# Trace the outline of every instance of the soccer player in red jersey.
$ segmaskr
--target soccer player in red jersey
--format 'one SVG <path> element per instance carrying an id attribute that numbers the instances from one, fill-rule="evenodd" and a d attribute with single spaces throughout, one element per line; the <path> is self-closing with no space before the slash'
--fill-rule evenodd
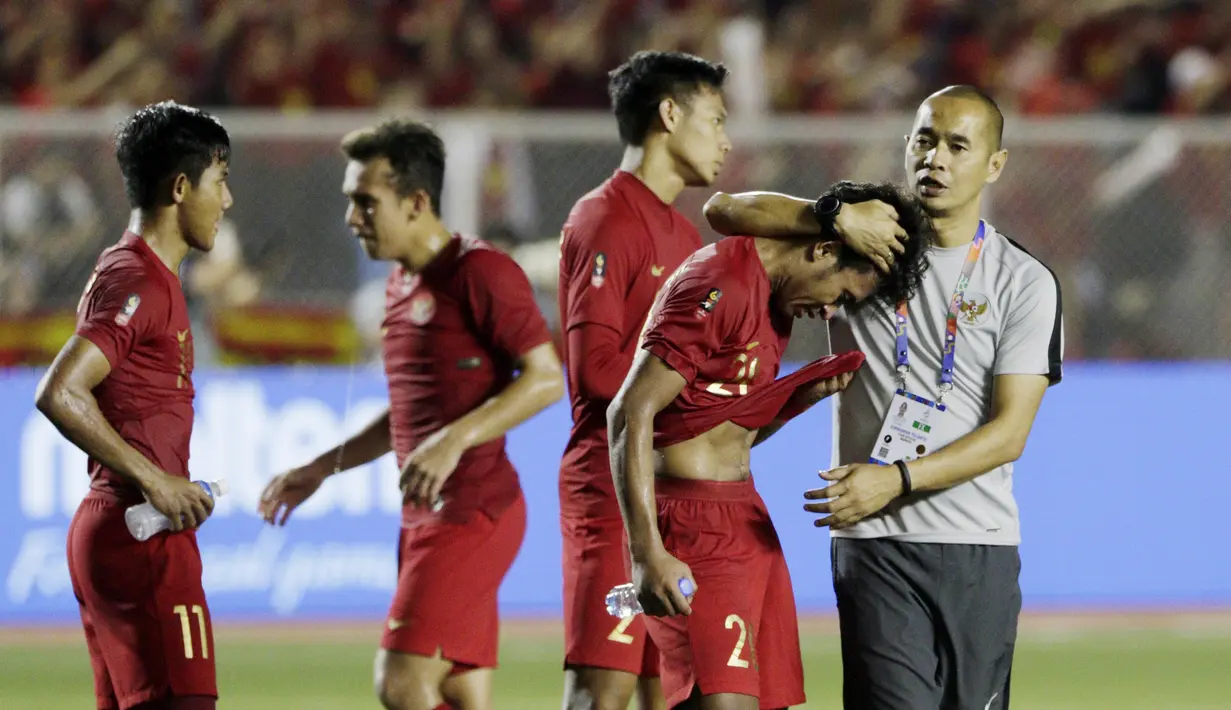
<path id="1" fill-rule="evenodd" d="M 607 614 L 603 600 L 609 589 L 625 581 L 623 531 L 608 464 L 606 410 L 632 363 L 636 341 L 657 291 L 682 261 L 703 245 L 696 227 L 671 206 L 684 187 L 712 184 L 731 146 L 724 131 L 726 112 L 722 91 L 726 68 L 687 54 L 642 51 L 611 73 L 609 89 L 625 154 L 613 177 L 577 201 L 562 230 L 559 299 L 573 426 L 561 465 L 559 486 L 563 548 L 565 623 L 565 709 L 624 710 L 642 680 L 639 694 L 642 708 L 661 707 L 656 650 L 648 643 L 641 619 L 615 620 Z"/>
<path id="2" fill-rule="evenodd" d="M 576 202 L 562 230 L 558 293 L 573 424 L 561 465 L 559 485 L 563 555 L 565 622 L 565 709 L 625 710 L 636 691 L 642 708 L 661 708 L 656 651 L 638 617 L 615 621 L 607 613 L 604 600 L 610 588 L 624 582 L 625 541 L 608 461 L 607 408 L 632 364 L 637 341 L 657 292 L 683 260 L 703 245 L 696 228 L 671 205 L 685 187 L 712 184 L 731 146 L 724 129 L 726 113 L 722 89 L 728 71 L 721 65 L 682 53 L 640 52 L 611 73 L 609 90 L 625 156 L 612 177 Z M 901 248 L 895 236 L 903 234 L 891 207 L 875 200 L 853 205 L 838 205 L 833 230 L 860 253 L 872 254 L 883 269 L 888 265 L 876 253 Z"/>
<path id="3" fill-rule="evenodd" d="M 875 295 L 895 303 L 918 287 L 931 228 L 918 205 L 891 186 L 841 183 L 832 192 L 845 204 L 877 199 L 894 207 L 910 237 L 887 275 L 840 240 L 830 227 L 822 237 L 796 240 L 732 237 L 702 249 L 685 261 L 656 301 L 633 367 L 609 409 L 612 474 L 629 542 L 632 579 L 647 615 L 646 627 L 661 654 L 662 686 L 668 707 L 744 710 L 787 707 L 805 702 L 793 592 L 777 535 L 750 476 L 750 449 L 815 402 L 845 387 L 862 361 L 860 352 L 827 357 L 780 381 L 775 379 L 795 318 L 820 312 L 827 317 L 839 306 L 850 307 Z M 691 597 L 681 591 L 681 579 L 691 582 Z"/>
<path id="4" fill-rule="evenodd" d="M 67 541 L 68 565 L 94 673 L 97 708 L 109 710 L 207 710 L 215 707 L 217 695 L 213 639 L 195 530 L 212 512 L 213 500 L 189 479 L 188 463 L 193 416 L 193 342 L 188 312 L 178 276 L 179 266 L 190 249 L 210 251 L 223 213 L 233 202 L 226 180 L 230 151 L 229 135 L 216 119 L 198 110 L 168 101 L 141 109 L 123 123 L 117 135 L 116 152 L 132 211 L 129 226 L 119 243 L 103 252 L 78 304 L 77 327 L 39 384 L 35 405 L 67 438 L 89 455 L 90 489 L 70 523 Z M 127 530 L 124 510 L 146 500 L 171 519 L 172 531 L 139 543 Z"/>
<path id="5" fill-rule="evenodd" d="M 511 258 L 482 241 L 449 233 L 439 218 L 445 163 L 444 143 L 429 127 L 418 123 L 393 121 L 347 135 L 341 147 L 348 160 L 343 189 L 350 202 L 346 221 L 371 258 L 396 262 L 387 283 L 383 354 L 391 407 L 362 431 L 308 464 L 272 479 L 262 496 L 261 511 L 267 522 L 281 524 L 329 476 L 373 460 L 392 450 L 402 471 L 401 484 L 405 499 L 399 545 L 399 578 L 377 657 L 376 689 L 382 703 L 391 710 L 486 710 L 492 707 L 491 682 L 497 659 L 497 592 L 520 547 L 526 530 L 526 510 L 517 474 L 505 453 L 504 436 L 512 428 L 555 402 L 564 394 L 561 367 L 527 277 Z"/>

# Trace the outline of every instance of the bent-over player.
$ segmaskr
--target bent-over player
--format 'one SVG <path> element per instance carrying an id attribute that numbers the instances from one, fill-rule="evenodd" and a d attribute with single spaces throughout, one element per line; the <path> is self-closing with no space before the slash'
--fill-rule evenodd
<path id="1" fill-rule="evenodd" d="M 910 237 L 888 274 L 882 275 L 867 258 L 857 255 L 833 235 L 797 240 L 732 237 L 698 251 L 684 263 L 656 301 L 633 368 L 609 410 L 612 472 L 630 547 L 632 577 L 647 617 L 648 632 L 660 651 L 663 691 L 670 707 L 725 708 L 783 708 L 805 701 L 794 602 L 789 575 L 774 528 L 750 477 L 750 449 L 815 402 L 845 387 L 863 358 L 858 352 L 827 358 L 775 382 L 794 318 L 854 305 L 876 295 L 890 301 L 909 296 L 919 283 L 930 228 L 918 205 L 892 187 L 842 183 L 834 191 L 846 203 L 878 199 L 893 206 Z M 687 598 L 678 585 L 681 579 L 689 579 L 695 594 Z"/>

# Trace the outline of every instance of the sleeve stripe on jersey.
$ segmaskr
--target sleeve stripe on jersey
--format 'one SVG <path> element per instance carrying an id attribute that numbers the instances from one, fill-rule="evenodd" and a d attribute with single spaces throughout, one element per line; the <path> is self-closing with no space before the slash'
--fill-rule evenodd
<path id="1" fill-rule="evenodd" d="M 1060 281 L 1053 270 L 1045 263 L 1036 257 L 1018 243 L 1006 236 L 1005 238 L 1011 245 L 1037 262 L 1045 268 L 1052 277 L 1056 290 L 1056 311 L 1048 351 L 1048 375 L 1049 385 L 1054 385 L 1060 382 L 1062 378 L 1063 361 L 1062 342 L 1062 328 L 1063 320 L 1062 297 Z"/>

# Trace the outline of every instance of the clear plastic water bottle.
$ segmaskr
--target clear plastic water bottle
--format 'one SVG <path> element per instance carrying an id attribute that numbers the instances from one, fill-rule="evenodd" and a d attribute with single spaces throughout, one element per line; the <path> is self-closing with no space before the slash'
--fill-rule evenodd
<path id="1" fill-rule="evenodd" d="M 135 539 L 139 541 L 144 541 L 161 532 L 172 528 L 170 519 L 157 510 L 151 503 L 147 502 L 132 506 L 125 511 L 125 521 L 128 529 Z M 211 482 L 203 481 L 191 481 L 199 486 L 214 500 L 228 491 L 226 479 Z"/>
<path id="2" fill-rule="evenodd" d="M 613 587 L 606 598 L 606 602 L 608 613 L 621 619 L 643 613 L 643 610 L 637 598 L 636 590 L 631 582 Z M 692 584 L 688 578 L 680 578 L 677 583 L 681 592 L 685 597 L 693 596 L 694 589 Z"/>

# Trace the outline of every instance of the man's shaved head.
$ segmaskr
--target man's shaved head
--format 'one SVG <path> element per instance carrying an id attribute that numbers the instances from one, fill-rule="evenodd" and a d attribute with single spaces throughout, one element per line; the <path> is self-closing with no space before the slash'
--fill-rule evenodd
<path id="1" fill-rule="evenodd" d="M 985 185 L 997 181 L 1009 154 L 1000 146 L 1004 119 L 995 101 L 975 87 L 967 85 L 948 86 L 930 96 L 919 107 L 907 143 L 905 166 L 910 187 L 923 202 L 929 215 L 933 217 L 948 215 L 977 203 Z"/>
<path id="2" fill-rule="evenodd" d="M 981 104 L 987 113 L 988 143 L 991 152 L 1000 151 L 1002 144 L 1004 120 L 1003 115 L 997 103 L 988 95 L 973 85 L 952 85 L 940 90 L 928 97 L 925 102 L 937 98 L 951 98 L 971 100 Z"/>

